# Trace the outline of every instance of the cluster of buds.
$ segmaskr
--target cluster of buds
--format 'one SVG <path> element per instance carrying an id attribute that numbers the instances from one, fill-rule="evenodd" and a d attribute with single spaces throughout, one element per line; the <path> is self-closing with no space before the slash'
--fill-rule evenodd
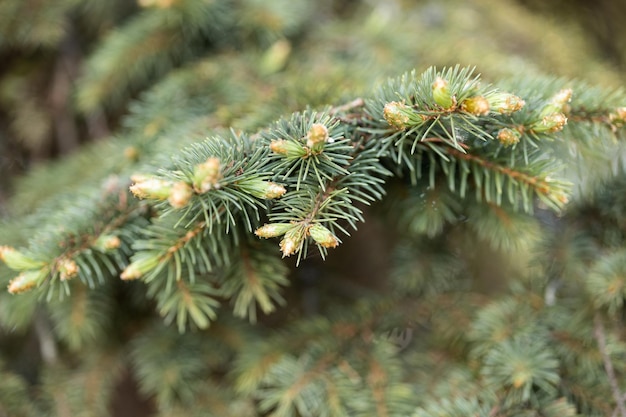
<path id="1" fill-rule="evenodd" d="M 461 110 L 476 116 L 483 116 L 488 114 L 490 110 L 490 103 L 485 97 L 481 96 L 475 96 L 469 98 L 465 100 L 461 103 Z"/>
<path id="2" fill-rule="evenodd" d="M 515 95 L 509 93 L 501 92 L 497 92 L 497 93 L 490 95 L 487 99 L 490 109 L 501 114 L 509 115 L 522 109 L 525 105 L 525 101 L 519 97 Z"/>
<path id="3" fill-rule="evenodd" d="M 201 193 L 205 193 L 211 190 L 220 188 L 220 184 L 219 182 L 222 177 L 221 170 L 221 163 L 219 158 L 215 157 L 209 157 L 205 162 L 195 166 L 193 174 L 193 187 L 196 192 Z"/>
<path id="4" fill-rule="evenodd" d="M 279 244 L 284 257 L 289 256 L 300 251 L 305 239 L 310 236 L 318 245 L 328 248 L 334 248 L 339 244 L 339 240 L 329 229 L 322 225 L 317 223 L 310 225 L 295 223 L 277 223 L 267 224 L 259 228 L 255 232 L 256 235 L 263 238 L 271 238 L 285 235 Z"/>
<path id="5" fill-rule="evenodd" d="M 67 258 L 61 258 L 57 263 L 57 268 L 59 272 L 61 281 L 66 281 L 73 278 L 78 275 L 79 271 L 79 267 L 74 260 Z"/>
<path id="6" fill-rule="evenodd" d="M 247 179 L 242 179 L 236 183 L 239 189 L 258 198 L 267 199 L 272 199 L 279 198 L 286 193 L 286 188 L 283 186 L 274 182 L 263 180 L 259 178 L 251 178 Z"/>
<path id="7" fill-rule="evenodd" d="M 309 129 L 304 139 L 306 139 L 306 146 L 301 143 L 302 139 L 296 140 L 289 140 L 281 139 L 271 141 L 270 148 L 275 154 L 284 155 L 291 159 L 304 158 L 310 155 L 317 155 L 321 153 L 327 143 L 333 142 L 333 138 L 330 137 L 328 129 L 324 124 L 318 123 L 313 123 Z"/>
<path id="8" fill-rule="evenodd" d="M 520 141 L 521 133 L 517 130 L 509 128 L 503 128 L 498 131 L 497 138 L 500 143 L 505 146 L 511 146 L 516 144 Z"/>
<path id="9" fill-rule="evenodd" d="M 449 91 L 448 81 L 438 76 L 434 81 L 432 85 L 432 92 L 433 98 L 436 104 L 442 108 L 446 110 L 452 109 L 457 104 L 456 99 Z"/>

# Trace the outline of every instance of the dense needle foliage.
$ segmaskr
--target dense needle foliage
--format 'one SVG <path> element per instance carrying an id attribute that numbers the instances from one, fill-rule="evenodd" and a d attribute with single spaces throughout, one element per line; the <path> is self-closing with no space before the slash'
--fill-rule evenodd
<path id="1" fill-rule="evenodd" d="M 39 165 L 15 182 L 0 225 L 0 278 L 9 288 L 0 297 L 0 416 L 270 416 L 274 417 L 361 416 L 626 416 L 626 341 L 624 329 L 626 286 L 625 153 L 626 93 L 618 87 L 623 80 L 594 57 L 592 46 L 572 28 L 530 13 L 511 1 L 434 2 L 365 2 L 141 0 L 136 3 L 70 0 L 38 4 L 33 16 L 16 0 L 0 4 L 0 52 L 10 63 L 0 79 L 1 145 L 36 158 L 77 148 L 80 143 L 101 138 L 53 164 Z M 51 84 L 48 100 L 34 85 Z"/>

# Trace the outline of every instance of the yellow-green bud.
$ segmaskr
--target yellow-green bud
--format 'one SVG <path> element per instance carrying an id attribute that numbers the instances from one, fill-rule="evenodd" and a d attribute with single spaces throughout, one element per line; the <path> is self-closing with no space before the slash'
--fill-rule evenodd
<path id="1" fill-rule="evenodd" d="M 48 271 L 46 268 L 39 270 L 34 270 L 26 271 L 21 273 L 15 278 L 9 282 L 8 287 L 8 292 L 12 294 L 16 294 L 25 292 L 30 290 L 41 284 L 45 279 L 47 275 Z"/>
<path id="2" fill-rule="evenodd" d="M 189 202 L 193 195 L 193 191 L 190 185 L 185 182 L 181 181 L 174 184 L 168 197 L 168 201 L 172 207 L 177 209 L 185 207 Z"/>
<path id="3" fill-rule="evenodd" d="M 534 124 L 530 127 L 535 133 L 540 133 L 544 132 L 549 133 L 557 132 L 563 129 L 567 122 L 567 118 L 564 114 L 560 113 L 555 113 L 544 117 L 541 121 Z"/>
<path id="4" fill-rule="evenodd" d="M 267 184 L 265 193 L 264 198 L 271 199 L 278 198 L 285 194 L 287 189 L 283 186 L 279 184 L 271 182 L 268 182 Z"/>
<path id="5" fill-rule="evenodd" d="M 308 230 L 308 234 L 313 238 L 315 242 L 324 247 L 328 248 L 332 248 L 336 247 L 339 243 L 337 238 L 329 229 L 324 226 L 320 224 L 313 224 Z"/>
<path id="6" fill-rule="evenodd" d="M 570 101 L 572 96 L 573 91 L 570 88 L 561 90 L 557 93 L 551 98 L 546 106 L 544 106 L 540 114 L 540 117 L 545 117 L 555 113 L 563 112 Z"/>
<path id="7" fill-rule="evenodd" d="M 461 109 L 466 112 L 472 114 L 476 116 L 480 116 L 487 115 L 490 110 L 490 106 L 489 102 L 485 97 L 481 96 L 476 96 L 468 98 L 461 103 Z"/>
<path id="8" fill-rule="evenodd" d="M 509 93 L 499 92 L 492 95 L 487 99 L 492 110 L 498 112 L 502 114 L 510 114 L 519 110 L 524 107 L 525 101 L 519 97 Z"/>
<path id="9" fill-rule="evenodd" d="M 287 223 L 274 223 L 270 224 L 266 224 L 255 231 L 256 235 L 263 238 L 271 238 L 281 236 L 294 227 L 294 225 Z"/>
<path id="10" fill-rule="evenodd" d="M 257 178 L 253 178 L 251 179 L 245 179 L 238 182 L 237 185 L 241 190 L 258 198 L 271 199 L 278 198 L 286 193 L 285 187 L 276 183 L 267 181 Z"/>
<path id="11" fill-rule="evenodd" d="M 212 189 L 218 188 L 220 187 L 219 182 L 222 176 L 220 170 L 221 166 L 220 159 L 216 157 L 209 157 L 205 162 L 195 166 L 193 176 L 193 185 L 195 190 L 200 193 L 205 193 Z"/>
<path id="12" fill-rule="evenodd" d="M 306 136 L 307 140 L 307 147 L 314 152 L 320 152 L 323 150 L 325 143 L 329 141 L 329 133 L 327 128 L 325 125 L 318 123 L 314 123 L 310 128 Z"/>
<path id="13" fill-rule="evenodd" d="M 117 236 L 104 234 L 99 236 L 97 240 L 94 242 L 93 247 L 99 250 L 104 252 L 119 248 L 121 245 L 121 239 Z"/>
<path id="14" fill-rule="evenodd" d="M 159 256 L 149 255 L 134 261 L 126 267 L 119 277 L 123 280 L 132 280 L 137 279 L 143 276 L 143 275 L 157 267 L 159 263 Z"/>
<path id="15" fill-rule="evenodd" d="M 43 266 L 44 262 L 34 260 L 33 258 L 29 257 L 18 251 L 12 247 L 8 246 L 0 246 L 0 259 L 11 269 L 19 271 L 39 268 Z"/>
<path id="16" fill-rule="evenodd" d="M 135 183 L 130 186 L 130 190 L 137 198 L 146 198 L 160 200 L 166 200 L 169 196 L 173 185 L 170 181 L 162 180 L 157 178 L 140 175 L 136 175 L 131 178 Z"/>
<path id="17" fill-rule="evenodd" d="M 285 140 L 281 139 L 271 141 L 270 148 L 274 153 L 284 155 L 291 157 L 302 157 L 308 154 L 306 150 L 301 144 L 291 140 Z"/>
<path id="18" fill-rule="evenodd" d="M 65 281 L 75 277 L 79 272 L 79 268 L 75 261 L 71 259 L 67 258 L 63 258 L 58 261 L 57 265 L 60 275 L 60 280 Z"/>
<path id="19" fill-rule="evenodd" d="M 435 103 L 444 109 L 449 109 L 453 107 L 456 103 L 455 98 L 450 94 L 448 86 L 448 81 L 438 76 L 432 84 L 432 93 Z"/>
<path id="20" fill-rule="evenodd" d="M 388 102 L 384 107 L 383 116 L 388 124 L 397 130 L 405 130 L 408 125 L 410 119 L 406 111 L 410 108 L 406 104 L 399 102 Z"/>
<path id="21" fill-rule="evenodd" d="M 502 128 L 498 133 L 497 138 L 500 143 L 505 146 L 511 146 L 517 144 L 520 140 L 522 134 L 518 131 L 513 129 L 507 128 Z"/>
<path id="22" fill-rule="evenodd" d="M 280 243 L 280 247 L 284 257 L 289 256 L 299 251 L 304 238 L 303 227 L 292 227 L 289 231 L 285 233 L 284 239 Z"/>

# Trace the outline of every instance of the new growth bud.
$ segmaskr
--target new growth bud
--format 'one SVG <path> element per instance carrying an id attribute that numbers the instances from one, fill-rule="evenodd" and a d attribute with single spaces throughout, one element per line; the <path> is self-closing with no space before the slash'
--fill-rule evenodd
<path id="1" fill-rule="evenodd" d="M 565 112 L 567 105 L 571 99 L 573 91 L 570 88 L 561 90 L 557 93 L 551 98 L 546 106 L 541 110 L 540 117 L 545 117 L 556 113 Z"/>
<path id="2" fill-rule="evenodd" d="M 388 103 L 384 106 L 383 115 L 388 124 L 397 130 L 405 130 L 408 125 L 409 117 L 407 111 L 411 109 L 403 103 L 394 101 Z"/>
<path id="3" fill-rule="evenodd" d="M 325 125 L 318 123 L 314 123 L 309 130 L 306 137 L 307 139 L 307 147 L 311 149 L 311 151 L 315 153 L 323 150 L 325 143 L 329 141 L 329 133 L 327 128 Z"/>
<path id="4" fill-rule="evenodd" d="M 168 197 L 168 201 L 172 207 L 177 209 L 185 207 L 191 199 L 193 195 L 193 189 L 185 182 L 181 181 L 174 184 Z"/>
<path id="5" fill-rule="evenodd" d="M 159 263 L 159 259 L 158 256 L 148 256 L 141 258 L 134 261 L 126 267 L 119 277 L 123 280 L 132 280 L 137 279 L 143 276 L 143 275 L 157 267 Z"/>
<path id="6" fill-rule="evenodd" d="M 267 181 L 257 178 L 253 178 L 251 179 L 245 179 L 238 182 L 237 185 L 241 190 L 258 198 L 271 199 L 279 198 L 286 193 L 286 188 L 279 184 Z"/>
<path id="7" fill-rule="evenodd" d="M 333 248 L 338 246 L 339 242 L 337 238 L 329 229 L 324 226 L 320 224 L 313 224 L 308 230 L 308 234 L 312 237 L 315 242 L 324 247 L 329 248 Z"/>
<path id="8" fill-rule="evenodd" d="M 268 182 L 266 186 L 266 189 L 264 194 L 264 198 L 271 199 L 278 198 L 285 194 L 286 193 L 286 189 L 282 185 L 272 182 Z"/>
<path id="9" fill-rule="evenodd" d="M 485 97 L 481 96 L 476 96 L 468 98 L 461 103 L 461 110 L 476 116 L 480 116 L 487 115 L 490 110 L 490 106 L 489 102 Z"/>
<path id="10" fill-rule="evenodd" d="M 130 190 L 137 198 L 146 198 L 160 200 L 164 200 L 168 199 L 173 185 L 170 181 L 162 180 L 157 178 L 140 175 L 135 175 L 131 178 L 134 184 L 130 186 Z"/>
<path id="11" fill-rule="evenodd" d="M 94 243 L 93 247 L 103 252 L 105 252 L 119 248 L 121 245 L 121 239 L 117 236 L 104 234 L 99 236 L 97 240 Z"/>
<path id="12" fill-rule="evenodd" d="M 500 143 L 505 146 L 511 146 L 517 144 L 520 140 L 522 134 L 518 131 L 513 129 L 507 128 L 502 128 L 498 133 L 497 138 Z"/>
<path id="13" fill-rule="evenodd" d="M 435 103 L 444 109 L 449 109 L 453 107 L 456 103 L 455 98 L 450 94 L 448 86 L 448 81 L 438 76 L 432 84 L 432 93 Z"/>
<path id="14" fill-rule="evenodd" d="M 255 231 L 256 235 L 263 238 L 271 238 L 281 236 L 294 227 L 294 224 L 284 223 L 274 223 L 270 224 L 266 224 Z"/>
<path id="15" fill-rule="evenodd" d="M 67 258 L 63 258 L 58 261 L 57 266 L 58 270 L 60 274 L 60 280 L 65 281 L 75 277 L 79 272 L 79 268 L 75 261 L 71 259 Z"/>
<path id="16" fill-rule="evenodd" d="M 557 132 L 562 130 L 567 123 L 567 118 L 564 114 L 560 113 L 555 113 L 544 117 L 540 122 L 537 122 L 531 126 L 532 130 L 537 133 L 552 133 Z"/>
<path id="17" fill-rule="evenodd" d="M 283 257 L 287 257 L 299 251 L 304 239 L 304 232 L 302 227 L 294 227 L 285 234 L 284 239 L 280 243 L 280 247 L 283 254 Z"/>
<path id="18" fill-rule="evenodd" d="M 8 288 L 8 292 L 12 294 L 16 294 L 25 292 L 30 290 L 39 285 L 44 281 L 46 277 L 48 272 L 46 268 L 39 270 L 32 270 L 23 272 L 15 278 L 9 282 Z"/>
<path id="19" fill-rule="evenodd" d="M 291 140 L 285 140 L 281 139 L 271 141 L 270 145 L 270 149 L 276 154 L 285 155 L 289 157 L 296 157 L 296 158 L 305 156 L 308 152 L 306 150 L 301 144 Z"/>
<path id="20" fill-rule="evenodd" d="M 223 177 L 220 171 L 221 167 L 220 159 L 216 157 L 209 157 L 205 162 L 195 166 L 193 176 L 193 185 L 195 190 L 200 193 L 205 193 L 212 189 L 220 188 L 219 180 Z"/>
<path id="21" fill-rule="evenodd" d="M 37 261 L 30 257 L 23 254 L 12 247 L 8 246 L 0 246 L 0 259 L 11 269 L 19 271 L 39 268 L 45 264 L 41 261 Z"/>
<path id="22" fill-rule="evenodd" d="M 498 112 L 502 114 L 510 114 L 514 112 L 518 111 L 524 107 L 525 101 L 519 97 L 515 95 L 508 93 L 498 92 L 488 97 L 488 101 L 490 106 L 492 110 Z"/>

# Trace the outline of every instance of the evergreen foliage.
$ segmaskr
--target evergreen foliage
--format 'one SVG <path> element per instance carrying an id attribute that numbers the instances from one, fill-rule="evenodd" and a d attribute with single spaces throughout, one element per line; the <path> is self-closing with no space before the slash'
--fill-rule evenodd
<path id="1" fill-rule="evenodd" d="M 101 116 L 116 133 L 52 164 L 38 167 L 14 183 L 15 192 L 0 225 L 0 278 L 9 288 L 0 298 L 1 353 L 0 416 L 91 416 L 130 415 L 133 403 L 142 402 L 145 415 L 316 417 L 321 416 L 626 416 L 626 340 L 624 334 L 626 251 L 624 144 L 626 137 L 626 93 L 618 88 L 621 79 L 595 59 L 582 38 L 507 1 L 363 4 L 283 0 L 261 1 L 141 0 L 133 8 L 118 2 L 76 0 L 42 4 L 28 23 L 18 0 L 7 0 L 1 7 L 17 18 L 0 22 L 0 48 L 53 50 L 66 35 L 57 19 L 68 19 L 91 48 L 74 91 L 76 107 L 68 117 L 80 124 Z M 19 104 L 13 121 L 30 120 L 37 111 L 13 71 L 1 79 L 0 106 Z M 528 52 L 510 50 L 510 39 L 528 42 Z M 459 49 L 459 27 L 474 35 Z M 558 35 L 534 32 L 534 28 L 552 28 Z M 4 131 L 29 132 L 17 124 Z"/>

